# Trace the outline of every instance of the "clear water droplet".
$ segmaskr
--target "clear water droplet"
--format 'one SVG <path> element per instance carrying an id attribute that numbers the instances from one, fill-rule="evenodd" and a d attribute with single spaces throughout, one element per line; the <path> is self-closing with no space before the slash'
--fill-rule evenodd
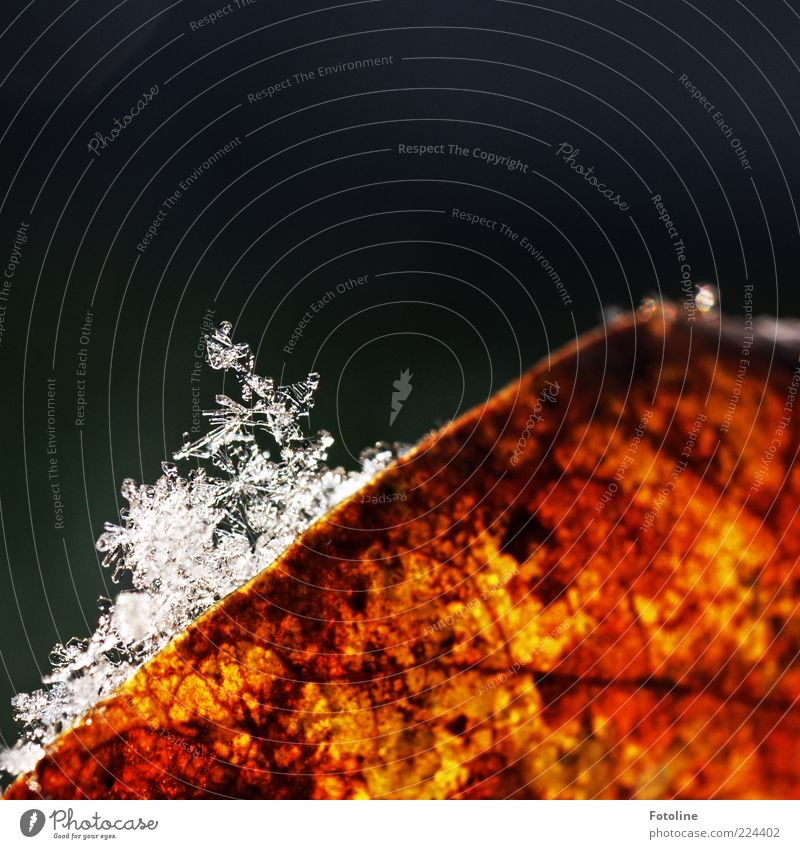
<path id="1" fill-rule="evenodd" d="M 695 303 L 699 311 L 705 313 L 709 312 L 718 304 L 718 293 L 715 287 L 709 284 L 702 284 L 697 287 L 697 292 L 695 296 Z"/>

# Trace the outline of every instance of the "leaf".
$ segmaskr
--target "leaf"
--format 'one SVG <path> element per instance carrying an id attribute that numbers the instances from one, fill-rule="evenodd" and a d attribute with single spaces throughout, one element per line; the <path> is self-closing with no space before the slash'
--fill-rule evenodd
<path id="1" fill-rule="evenodd" d="M 800 375 L 796 350 L 790 352 L 705 316 L 692 324 L 670 307 L 635 322 L 624 320 L 587 336 L 426 441 L 310 529 L 272 566 L 211 609 L 137 672 L 122 688 L 58 738 L 32 773 L 11 785 L 8 798 L 314 797 L 779 798 L 800 796 L 800 722 L 794 709 L 800 692 L 798 601 L 798 410 L 793 409 Z"/>

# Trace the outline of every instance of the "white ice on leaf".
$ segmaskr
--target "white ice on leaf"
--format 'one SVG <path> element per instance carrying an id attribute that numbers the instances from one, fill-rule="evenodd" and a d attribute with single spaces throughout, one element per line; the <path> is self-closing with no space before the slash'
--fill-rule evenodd
<path id="1" fill-rule="evenodd" d="M 364 453 L 360 473 L 326 468 L 327 450 L 334 440 L 325 432 L 309 437 L 305 432 L 319 378 L 315 372 L 299 383 L 281 386 L 255 373 L 255 359 L 248 344 L 232 342 L 230 323 L 224 322 L 207 337 L 206 356 L 211 368 L 235 373 L 242 401 L 218 394 L 218 409 L 204 413 L 212 427 L 197 442 L 187 442 L 175 456 L 175 461 L 195 460 L 198 464 L 184 478 L 175 463 L 163 462 L 163 475 L 151 486 L 124 480 L 121 491 L 128 503 L 121 526 L 108 523 L 96 546 L 105 554 L 103 564 L 114 568 L 114 579 L 127 574 L 133 587 L 106 604 L 93 637 L 56 646 L 52 655 L 54 671 L 44 679 L 45 688 L 13 697 L 12 704 L 23 734 L 14 748 L 0 751 L 0 769 L 13 775 L 31 770 L 43 753 L 43 747 L 95 703 L 113 693 L 138 668 L 209 607 L 271 564 L 309 525 L 363 485 L 392 460 L 396 452 L 383 444 Z M 278 451 L 276 460 L 259 443 L 258 434 L 270 435 Z M 212 469 L 205 470 L 198 461 L 207 461 Z"/>

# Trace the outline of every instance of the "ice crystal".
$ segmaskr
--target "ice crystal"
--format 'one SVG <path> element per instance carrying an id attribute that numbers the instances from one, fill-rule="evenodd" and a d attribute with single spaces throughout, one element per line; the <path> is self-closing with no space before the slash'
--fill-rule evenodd
<path id="1" fill-rule="evenodd" d="M 24 729 L 16 747 L 0 752 L 0 769 L 15 775 L 33 768 L 47 743 L 97 701 L 109 695 L 140 666 L 210 606 L 271 564 L 306 527 L 364 484 L 392 459 L 396 451 L 382 444 L 363 454 L 360 473 L 327 468 L 325 462 L 332 439 L 325 431 L 309 437 L 305 432 L 319 378 L 314 372 L 304 381 L 284 386 L 255 374 L 255 359 L 249 345 L 231 341 L 231 325 L 225 321 L 207 337 L 206 356 L 211 368 L 234 373 L 240 389 L 241 403 L 224 394 L 216 396 L 217 409 L 204 414 L 211 424 L 207 433 L 195 442 L 186 442 L 173 458 L 178 462 L 194 459 L 196 465 L 184 478 L 175 463 L 163 462 L 163 474 L 153 486 L 124 480 L 121 491 L 129 506 L 122 513 L 123 525 L 107 524 L 96 546 L 105 554 L 103 564 L 114 568 L 114 579 L 127 575 L 132 589 L 121 592 L 113 603 L 106 601 L 93 637 L 56 646 L 52 655 L 54 671 L 44 679 L 45 688 L 13 698 L 15 717 Z M 275 446 L 276 458 L 260 442 L 270 437 Z"/>

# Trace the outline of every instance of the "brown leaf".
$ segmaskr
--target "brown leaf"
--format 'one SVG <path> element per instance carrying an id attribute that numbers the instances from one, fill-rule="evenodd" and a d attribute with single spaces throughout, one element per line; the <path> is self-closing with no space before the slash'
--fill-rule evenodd
<path id="1" fill-rule="evenodd" d="M 278 562 L 202 617 L 138 672 L 120 691 L 55 741 L 31 775 L 19 779 L 5 794 L 11 798 L 317 797 L 539 797 L 544 798 L 797 797 L 800 793 L 800 722 L 794 708 L 800 691 L 798 601 L 798 489 L 797 358 L 760 341 L 743 353 L 743 336 L 707 319 L 691 324 L 669 307 L 646 320 L 623 321 L 580 341 L 437 434 L 304 534 Z"/>

